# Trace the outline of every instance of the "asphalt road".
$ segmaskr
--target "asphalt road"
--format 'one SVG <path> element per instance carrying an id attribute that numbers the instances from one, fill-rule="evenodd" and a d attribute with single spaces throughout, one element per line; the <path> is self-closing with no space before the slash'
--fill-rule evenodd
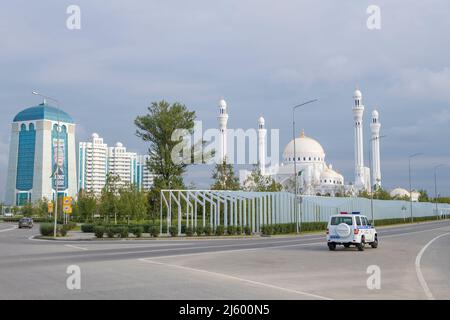
<path id="1" fill-rule="evenodd" d="M 376 250 L 366 246 L 365 252 L 359 252 L 354 248 L 339 248 L 334 252 L 328 251 L 324 235 L 309 235 L 294 237 L 278 237 L 251 239 L 193 240 L 89 241 L 44 241 L 31 238 L 39 232 L 37 226 L 31 230 L 17 229 L 11 224 L 0 224 L 0 299 L 450 299 L 450 220 L 378 229 L 380 244 Z M 81 271 L 81 289 L 69 290 L 65 284 L 69 276 L 66 272 L 70 265 L 78 266 Z M 368 289 L 367 280 L 373 275 L 366 271 L 379 270 L 380 288 Z"/>

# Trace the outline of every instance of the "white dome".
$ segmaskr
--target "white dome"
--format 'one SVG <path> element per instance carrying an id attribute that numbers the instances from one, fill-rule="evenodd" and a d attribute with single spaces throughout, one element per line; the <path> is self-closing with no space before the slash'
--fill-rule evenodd
<path id="1" fill-rule="evenodd" d="M 343 183 L 344 179 L 342 175 L 332 169 L 332 168 L 331 164 L 330 166 L 326 167 L 325 168 L 322 172 L 320 177 L 322 181 L 325 180 L 329 180 L 326 182 L 330 181 L 341 182 Z"/>
<path id="2" fill-rule="evenodd" d="M 409 197 L 410 195 L 409 191 L 405 190 L 407 189 L 399 188 L 395 188 L 390 192 L 390 196 L 394 198 L 395 197 L 403 197 L 405 196 Z"/>
<path id="3" fill-rule="evenodd" d="M 266 124 L 265 123 L 265 119 L 261 116 L 258 120 L 258 123 L 262 125 Z"/>
<path id="4" fill-rule="evenodd" d="M 99 138 L 99 135 L 97 133 L 93 133 L 92 136 L 93 139 Z"/>
<path id="5" fill-rule="evenodd" d="M 219 107 L 225 109 L 227 108 L 227 104 L 225 100 L 223 99 L 222 98 L 219 102 Z"/>
<path id="6" fill-rule="evenodd" d="M 379 114 L 377 110 L 373 110 L 372 113 L 372 118 L 377 118 L 378 119 L 379 118 Z"/>
<path id="7" fill-rule="evenodd" d="M 117 142 L 115 146 L 118 147 L 123 147 L 123 144 L 119 142 Z"/>
<path id="8" fill-rule="evenodd" d="M 356 89 L 353 96 L 355 99 L 360 99 L 362 98 L 362 94 L 360 90 L 358 89 Z"/>
<path id="9" fill-rule="evenodd" d="M 323 162 L 325 157 L 325 152 L 320 143 L 313 139 L 305 136 L 302 132 L 301 136 L 295 139 L 295 148 L 297 160 L 295 161 L 318 162 Z M 294 152 L 294 139 L 288 143 L 285 149 L 283 155 L 284 160 L 289 162 L 293 162 Z"/>

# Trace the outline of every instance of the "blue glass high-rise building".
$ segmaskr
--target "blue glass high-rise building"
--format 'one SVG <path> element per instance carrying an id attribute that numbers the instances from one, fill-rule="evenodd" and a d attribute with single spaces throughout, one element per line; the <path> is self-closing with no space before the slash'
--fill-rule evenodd
<path id="1" fill-rule="evenodd" d="M 77 184 L 75 142 L 75 124 L 72 118 L 65 112 L 47 104 L 43 103 L 26 109 L 17 114 L 12 123 L 8 172 L 5 200 L 7 205 L 22 205 L 28 202 L 34 202 L 40 199 L 54 199 L 56 192 L 56 187 L 58 183 L 58 191 L 60 196 L 75 196 L 77 192 Z M 54 174 L 58 164 L 59 169 L 57 175 Z"/>

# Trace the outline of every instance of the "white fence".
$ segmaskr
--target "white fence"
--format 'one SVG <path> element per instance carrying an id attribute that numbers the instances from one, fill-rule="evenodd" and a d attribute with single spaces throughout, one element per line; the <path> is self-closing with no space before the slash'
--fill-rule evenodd
<path id="1" fill-rule="evenodd" d="M 160 233 L 169 233 L 169 229 L 175 222 L 178 234 L 182 234 L 182 229 L 186 227 L 210 226 L 214 230 L 219 226 L 226 228 L 230 226 L 250 227 L 252 232 L 260 232 L 263 225 L 274 224 L 314 222 L 326 222 L 330 216 L 344 212 L 358 212 L 376 220 L 399 218 L 406 220 L 411 218 L 411 212 L 413 217 L 426 217 L 446 215 L 450 214 L 450 204 L 438 204 L 436 209 L 436 203 L 421 203 L 413 202 L 411 211 L 411 203 L 407 201 L 387 200 L 373 200 L 373 207 L 370 199 L 353 197 L 349 198 L 308 196 L 298 196 L 297 201 L 294 194 L 286 192 L 256 192 L 201 190 L 161 190 Z"/>

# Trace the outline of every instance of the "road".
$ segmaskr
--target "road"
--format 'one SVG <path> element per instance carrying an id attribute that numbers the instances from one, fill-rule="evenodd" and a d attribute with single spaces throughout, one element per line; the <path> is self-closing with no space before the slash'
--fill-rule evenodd
<path id="1" fill-rule="evenodd" d="M 76 241 L 47 241 L 32 239 L 38 232 L 38 228 L 20 230 L 9 224 L 0 224 L 0 299 L 450 299 L 450 220 L 377 229 L 381 243 L 377 249 L 368 248 L 362 253 L 353 248 L 339 248 L 334 252 L 328 251 L 324 235 L 313 235 L 244 239 L 198 240 Z M 66 285 L 67 267 L 77 265 L 81 271 L 81 289 L 69 290 Z M 371 275 L 367 273 L 368 268 L 379 268 L 381 288 L 369 289 L 366 282 Z"/>

